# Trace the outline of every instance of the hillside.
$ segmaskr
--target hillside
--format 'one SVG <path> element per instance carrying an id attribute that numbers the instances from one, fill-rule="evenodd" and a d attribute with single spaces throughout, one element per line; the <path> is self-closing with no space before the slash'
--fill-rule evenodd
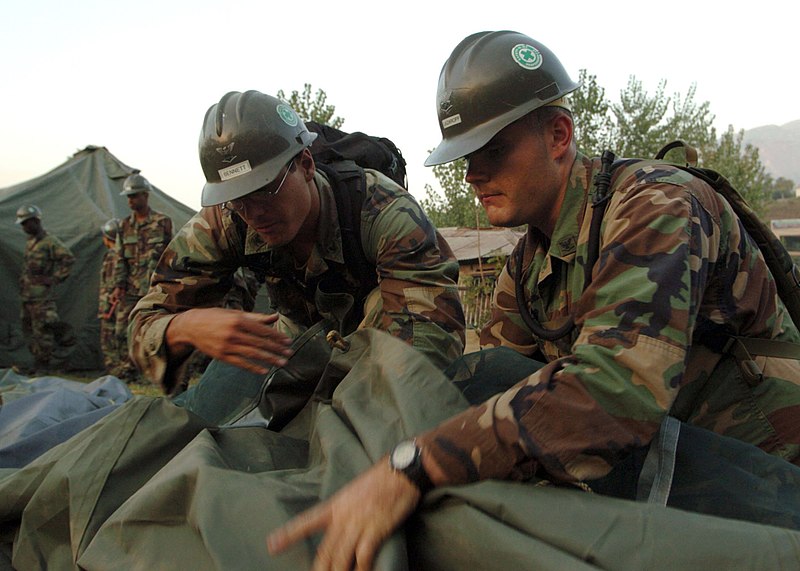
<path id="1" fill-rule="evenodd" d="M 796 185 L 800 185 L 800 119 L 780 126 L 770 125 L 759 127 L 745 131 L 744 141 L 759 148 L 759 154 L 762 162 L 769 173 L 775 178 L 782 177 L 793 180 Z"/>

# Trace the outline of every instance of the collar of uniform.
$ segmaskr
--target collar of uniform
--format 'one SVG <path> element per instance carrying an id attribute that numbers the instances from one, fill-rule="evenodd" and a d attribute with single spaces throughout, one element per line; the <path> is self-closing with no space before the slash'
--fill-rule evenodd
<path id="1" fill-rule="evenodd" d="M 317 170 L 314 179 L 320 197 L 319 231 L 317 240 L 308 262 L 309 270 L 314 266 L 321 265 L 315 260 L 328 260 L 342 264 L 344 260 L 341 233 L 335 199 L 333 194 L 333 190 L 327 178 L 321 171 Z M 263 240 L 253 229 L 248 227 L 245 248 L 245 254 L 247 255 L 271 251 L 280 251 L 282 247 L 273 247 L 266 244 Z"/>
<path id="2" fill-rule="evenodd" d="M 30 242 L 34 245 L 36 244 L 47 236 L 47 233 L 43 228 L 42 231 L 38 234 L 34 236 L 29 236 L 28 238 L 28 242 Z"/>
<path id="3" fill-rule="evenodd" d="M 153 209 L 149 207 L 146 218 L 141 222 L 137 221 L 135 212 L 132 212 L 130 216 L 130 221 L 133 226 L 141 226 L 149 223 L 152 221 Z"/>
<path id="4" fill-rule="evenodd" d="M 548 254 L 568 262 L 574 258 L 577 248 L 579 235 L 582 224 L 587 203 L 589 183 L 592 171 L 592 160 L 578 152 L 570 173 L 564 199 L 552 237 Z"/>

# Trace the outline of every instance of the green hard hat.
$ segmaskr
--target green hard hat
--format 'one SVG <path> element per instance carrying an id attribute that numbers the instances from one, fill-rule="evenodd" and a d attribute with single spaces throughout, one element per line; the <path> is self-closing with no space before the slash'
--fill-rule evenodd
<path id="1" fill-rule="evenodd" d="M 446 163 L 465 156 L 481 148 L 505 127 L 537 108 L 553 103 L 580 86 L 572 81 L 557 57 L 543 44 L 521 33 L 511 31 L 477 32 L 465 38 L 454 50 L 444 65 L 441 72 L 437 91 L 437 111 L 442 140 L 425 161 L 426 166 Z"/>
<path id="2" fill-rule="evenodd" d="M 127 177 L 123 184 L 123 189 L 121 195 L 126 196 L 143 192 L 149 193 L 152 189 L 152 188 L 149 182 L 145 177 L 138 173 L 133 173 Z"/>
<path id="3" fill-rule="evenodd" d="M 101 227 L 102 236 L 110 240 L 115 241 L 119 231 L 119 219 L 113 218 L 105 222 Z"/>
<path id="4" fill-rule="evenodd" d="M 15 222 L 18 224 L 21 224 L 27 220 L 32 218 L 36 218 L 41 220 L 42 214 L 41 210 L 37 206 L 33 205 L 24 205 L 19 208 L 16 213 L 16 218 Z"/>
<path id="5" fill-rule="evenodd" d="M 253 90 L 244 92 L 229 92 L 216 104 L 211 106 L 206 113 L 199 141 L 199 157 L 206 181 L 202 191 L 201 206 L 212 206 L 247 195 L 273 181 L 288 162 L 296 155 L 313 142 L 317 135 L 308 131 L 304 122 L 288 104 L 274 97 Z"/>

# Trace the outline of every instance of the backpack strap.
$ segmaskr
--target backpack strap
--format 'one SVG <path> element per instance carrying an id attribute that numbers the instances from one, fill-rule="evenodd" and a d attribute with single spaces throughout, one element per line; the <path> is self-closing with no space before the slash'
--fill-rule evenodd
<path id="1" fill-rule="evenodd" d="M 336 204 L 342 239 L 343 253 L 346 267 L 352 272 L 359 283 L 357 304 L 362 306 L 364 298 L 378 285 L 375 264 L 368 260 L 362 246 L 361 237 L 361 215 L 366 199 L 366 176 L 364 170 L 353 161 L 347 160 L 329 164 L 317 163 L 316 165 L 327 177 L 331 185 Z"/>
<path id="2" fill-rule="evenodd" d="M 786 359 L 800 360 L 800 344 L 772 339 L 756 338 L 736 336 L 730 336 L 724 348 L 724 352 L 733 355 L 738 362 L 743 379 L 751 386 L 756 386 L 763 381 L 763 372 L 752 356 L 762 356 Z"/>

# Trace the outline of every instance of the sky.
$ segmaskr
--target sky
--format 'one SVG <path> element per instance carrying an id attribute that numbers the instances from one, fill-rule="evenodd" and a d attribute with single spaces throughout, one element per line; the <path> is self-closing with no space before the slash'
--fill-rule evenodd
<path id="1" fill-rule="evenodd" d="M 205 112 L 227 92 L 254 89 L 267 93 L 302 91 L 305 82 L 324 90 L 344 122 L 343 129 L 388 137 L 398 145 L 407 161 L 410 191 L 418 198 L 425 198 L 425 183 L 436 185 L 432 172 L 421 164 L 440 140 L 435 103 L 437 79 L 443 63 L 462 38 L 477 31 L 509 29 L 527 34 L 552 49 L 574 80 L 582 68 L 595 76 L 613 102 L 633 74 L 651 94 L 666 79 L 666 92 L 685 94 L 694 83 L 697 102 L 709 101 L 718 130 L 780 125 L 799 119 L 800 76 L 795 69 L 800 51 L 797 36 L 800 3 L 772 0 L 753 3 L 699 0 L 689 3 L 628 1 L 585 2 L 461 2 L 307 1 L 292 4 L 250 0 L 135 0 L 29 0 L 4 4 L 0 25 L 0 108 L 3 112 L 0 140 L 0 189 L 22 182 L 51 170 L 88 145 L 104 146 L 125 164 L 138 169 L 156 186 L 190 207 L 199 208 L 203 176 L 197 154 L 198 137 Z"/>

